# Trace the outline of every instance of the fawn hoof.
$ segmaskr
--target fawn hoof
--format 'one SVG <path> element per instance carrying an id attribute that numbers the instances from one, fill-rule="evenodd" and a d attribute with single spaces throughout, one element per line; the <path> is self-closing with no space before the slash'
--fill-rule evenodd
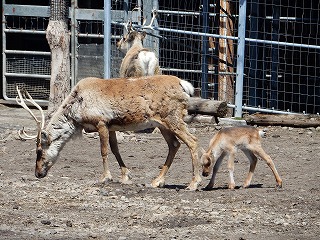
<path id="1" fill-rule="evenodd" d="M 198 186 L 199 185 L 201 181 L 201 177 L 199 176 L 193 176 L 192 180 L 188 187 L 185 189 L 189 191 L 193 191 L 197 190 Z"/>
<path id="2" fill-rule="evenodd" d="M 234 183 L 230 183 L 228 186 L 228 189 L 234 190 L 235 188 L 235 184 Z"/>

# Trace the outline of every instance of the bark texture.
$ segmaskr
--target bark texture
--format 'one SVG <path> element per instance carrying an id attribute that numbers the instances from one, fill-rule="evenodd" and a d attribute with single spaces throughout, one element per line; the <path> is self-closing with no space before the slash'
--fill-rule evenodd
<path id="1" fill-rule="evenodd" d="M 66 23 L 62 20 L 50 20 L 47 28 L 46 35 L 47 40 L 51 50 L 51 71 L 50 92 L 48 110 L 47 119 L 50 119 L 52 115 L 61 104 L 64 99 L 70 91 L 70 60 L 69 56 L 70 42 L 70 38 L 67 27 Z"/>

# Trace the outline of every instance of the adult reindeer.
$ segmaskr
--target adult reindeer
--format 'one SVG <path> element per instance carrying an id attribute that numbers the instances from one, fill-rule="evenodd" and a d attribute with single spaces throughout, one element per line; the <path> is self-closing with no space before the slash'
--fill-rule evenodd
<path id="1" fill-rule="evenodd" d="M 99 133 L 104 170 L 101 178 L 102 182 L 112 179 L 108 164 L 107 147 L 109 140 L 111 151 L 115 156 L 121 168 L 121 183 L 130 183 L 129 171 L 119 153 L 115 131 L 124 130 L 141 130 L 152 127 L 158 127 L 167 143 L 169 148 L 169 152 L 164 165 L 157 178 L 152 181 L 152 187 L 160 187 L 164 186 L 166 174 L 180 145 L 177 137 L 187 145 L 191 153 L 193 170 L 193 177 L 188 189 L 195 190 L 201 180 L 198 158 L 198 147 L 197 138 L 190 134 L 183 119 L 186 114 L 189 95 L 193 94 L 193 88 L 191 84 L 174 76 L 158 75 L 149 77 L 105 80 L 96 78 L 87 78 L 79 81 L 50 120 L 46 126 L 42 125 L 44 120 L 39 121 L 25 104 L 21 92 L 17 89 L 18 93 L 17 102 L 31 113 L 38 125 L 38 133 L 35 137 L 27 134 L 28 138 L 33 137 L 37 138 L 37 153 L 35 174 L 38 179 L 46 176 L 48 171 L 55 163 L 61 150 L 71 137 L 80 134 L 84 128 L 87 132 L 95 131 Z M 33 103 L 41 111 L 41 107 L 36 105 L 29 94 L 26 94 L 29 102 Z"/>
<path id="2" fill-rule="evenodd" d="M 127 34 L 117 42 L 117 48 L 126 55 L 122 61 L 120 68 L 120 77 L 133 77 L 150 76 L 160 74 L 159 60 L 154 52 L 149 49 L 143 47 L 143 41 L 146 35 L 146 32 L 139 32 L 133 29 L 132 24 L 130 24 L 128 30 Z M 152 24 L 156 16 L 154 12 L 151 22 L 149 26 Z"/>

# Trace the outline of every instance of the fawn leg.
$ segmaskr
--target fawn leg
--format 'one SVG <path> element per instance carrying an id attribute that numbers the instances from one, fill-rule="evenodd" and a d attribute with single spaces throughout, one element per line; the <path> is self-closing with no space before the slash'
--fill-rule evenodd
<path id="1" fill-rule="evenodd" d="M 205 188 L 207 190 L 212 189 L 214 185 L 214 181 L 218 170 L 221 165 L 223 159 L 225 155 L 224 151 L 218 158 L 215 163 L 213 168 L 212 175 L 212 176 L 209 183 L 208 184 Z"/>
<path id="2" fill-rule="evenodd" d="M 250 163 L 250 166 L 249 171 L 244 183 L 243 187 L 245 188 L 249 187 L 250 183 L 251 183 L 252 177 L 254 173 L 254 171 L 256 167 L 257 161 L 257 157 L 249 150 L 243 150 L 243 151 L 248 158 Z"/>
<path id="3" fill-rule="evenodd" d="M 234 170 L 234 166 L 235 152 L 234 150 L 230 150 L 228 154 L 228 161 L 227 166 L 229 173 L 229 183 L 228 188 L 230 189 L 234 189 L 235 187 L 234 174 L 233 176 Z"/>
<path id="4" fill-rule="evenodd" d="M 282 180 L 279 175 L 274 164 L 274 163 L 271 158 L 262 148 L 263 147 L 257 147 L 253 150 L 253 153 L 261 158 L 265 161 L 272 171 L 275 177 L 277 183 L 277 187 L 281 188 L 282 186 Z"/>

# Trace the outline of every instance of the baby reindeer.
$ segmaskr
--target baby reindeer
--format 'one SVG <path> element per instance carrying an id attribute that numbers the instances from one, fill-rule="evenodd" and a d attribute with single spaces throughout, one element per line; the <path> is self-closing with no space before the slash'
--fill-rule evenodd
<path id="1" fill-rule="evenodd" d="M 275 177 L 278 187 L 282 188 L 282 181 L 270 156 L 266 154 L 261 145 L 261 138 L 265 136 L 265 132 L 256 128 L 248 126 L 243 126 L 239 127 L 231 127 L 220 130 L 210 141 L 208 151 L 204 152 L 201 158 L 203 165 L 203 176 L 208 176 L 214 160 L 216 161 L 213 170 L 211 179 L 209 183 L 206 187 L 206 189 L 213 189 L 215 177 L 224 157 L 227 156 L 228 160 L 228 166 L 230 181 L 228 187 L 230 189 L 235 189 L 235 183 L 233 174 L 234 170 L 234 160 L 237 149 L 241 149 L 249 159 L 250 163 L 249 172 L 243 186 L 245 188 L 249 186 L 257 163 L 257 157 L 263 158 L 271 169 Z M 212 153 L 213 159 L 210 157 Z"/>
<path id="2" fill-rule="evenodd" d="M 142 42 L 146 35 L 146 32 L 140 32 L 130 29 L 128 34 L 118 41 L 117 48 L 122 52 L 126 54 L 121 64 L 120 69 L 120 77 L 137 77 L 157 75 L 160 74 L 159 62 L 154 52 L 146 48 L 144 48 Z"/>

